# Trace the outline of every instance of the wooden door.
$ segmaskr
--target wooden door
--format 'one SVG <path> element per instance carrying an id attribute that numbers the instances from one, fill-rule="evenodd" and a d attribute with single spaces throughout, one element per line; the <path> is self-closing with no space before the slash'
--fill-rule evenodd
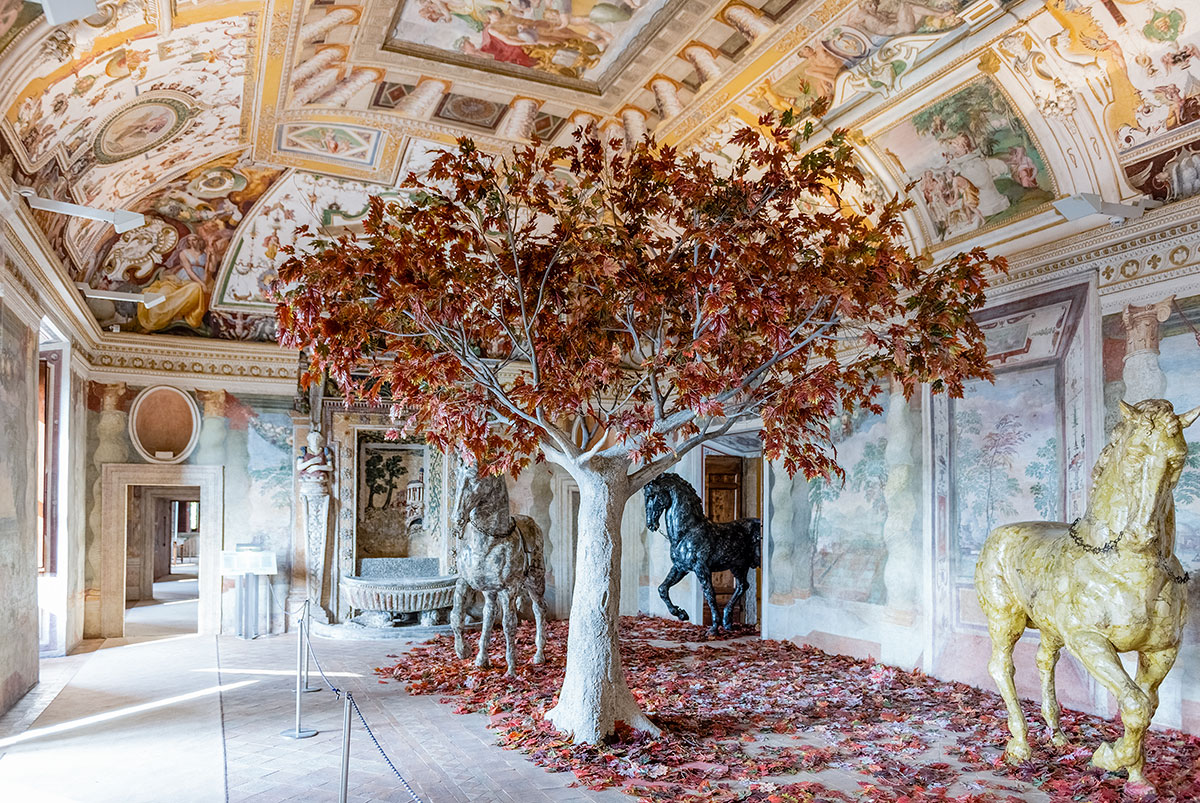
<path id="1" fill-rule="evenodd" d="M 704 459 L 705 513 L 716 523 L 729 522 L 743 517 L 744 498 L 742 485 L 743 458 L 716 454 L 705 454 Z M 713 572 L 712 579 L 718 607 L 723 608 L 733 594 L 734 582 L 732 571 Z M 712 617 L 708 607 L 704 604 L 704 625 L 712 625 Z M 731 616 L 731 621 L 740 621 L 742 607 L 741 603 Z"/>
<path id="2" fill-rule="evenodd" d="M 156 498 L 155 503 L 154 534 L 154 577 L 156 581 L 171 573 L 171 554 L 173 529 L 172 524 L 172 500 L 165 498 Z"/>

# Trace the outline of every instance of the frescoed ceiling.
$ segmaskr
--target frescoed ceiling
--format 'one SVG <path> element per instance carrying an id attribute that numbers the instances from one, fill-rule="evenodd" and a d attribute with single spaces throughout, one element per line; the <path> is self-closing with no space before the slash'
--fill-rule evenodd
<path id="1" fill-rule="evenodd" d="M 267 293 L 287 245 L 305 245 L 297 230 L 353 231 L 371 194 L 392 194 L 401 177 L 427 163 L 430 151 L 465 134 L 497 153 L 529 138 L 565 142 L 579 124 L 595 123 L 610 136 L 638 139 L 646 133 L 727 161 L 730 135 L 770 111 L 814 115 L 816 143 L 837 127 L 847 129 L 868 180 L 847 198 L 858 209 L 900 192 L 915 201 L 906 221 L 914 249 L 935 256 L 977 243 L 1002 251 L 1031 246 L 1102 224 L 1104 220 L 1065 221 L 1051 202 L 1081 191 L 1124 204 L 1149 199 L 1166 203 L 1200 193 L 1200 12 L 1177 0 L 517 0 L 102 0 L 97 16 L 53 28 L 30 1 L 0 0 L 0 176 L 64 201 L 144 212 L 149 226 L 118 236 L 108 225 L 36 211 L 33 215 L 70 278 L 99 288 L 162 291 L 170 301 L 157 312 L 118 302 L 89 302 L 100 325 L 125 331 L 262 340 L 273 336 Z"/>

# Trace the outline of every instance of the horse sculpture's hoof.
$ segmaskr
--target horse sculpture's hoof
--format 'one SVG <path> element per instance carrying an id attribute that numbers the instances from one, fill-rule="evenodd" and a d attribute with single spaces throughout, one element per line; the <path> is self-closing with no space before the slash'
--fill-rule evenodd
<path id="1" fill-rule="evenodd" d="M 1030 759 L 1032 754 L 1031 748 L 1026 740 L 1020 740 L 1013 738 L 1008 741 L 1005 752 L 1005 760 L 1010 764 L 1020 764 Z"/>
<path id="2" fill-rule="evenodd" d="M 1053 745 L 1060 747 L 1065 746 L 1070 742 L 1062 729 L 1051 731 L 1050 740 Z"/>
<path id="3" fill-rule="evenodd" d="M 490 660 L 486 656 L 484 657 L 479 657 L 475 660 L 475 664 L 477 668 L 486 669 L 491 667 Z"/>
<path id="4" fill-rule="evenodd" d="M 1144 798 L 1156 796 L 1156 790 L 1154 786 L 1145 780 L 1141 779 L 1136 781 L 1132 780 L 1126 782 L 1123 788 L 1123 792 L 1129 797 L 1136 798 Z"/>
<path id="5" fill-rule="evenodd" d="M 545 660 L 544 656 L 540 655 L 535 655 L 530 663 L 533 665 L 541 665 L 545 664 Z"/>
<path id="6" fill-rule="evenodd" d="M 672 615 L 681 621 L 689 621 L 689 616 L 686 610 L 680 609 Z"/>
<path id="7" fill-rule="evenodd" d="M 714 624 L 708 628 L 707 632 L 711 635 L 717 635 L 721 633 L 721 628 L 717 625 Z"/>

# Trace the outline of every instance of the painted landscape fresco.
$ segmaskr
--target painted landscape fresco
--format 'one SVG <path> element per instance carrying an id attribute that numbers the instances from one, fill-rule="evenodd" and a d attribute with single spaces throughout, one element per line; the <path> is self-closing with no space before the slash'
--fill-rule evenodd
<path id="1" fill-rule="evenodd" d="M 1055 185 L 1045 162 L 1024 123 L 995 83 L 985 78 L 969 84 L 877 136 L 875 144 L 885 157 L 893 162 L 907 180 L 916 180 L 914 199 L 927 216 L 935 239 L 943 242 L 1008 220 L 1044 205 L 1054 197 Z"/>
<path id="2" fill-rule="evenodd" d="M 1055 367 L 1049 366 L 1017 369 L 998 375 L 995 384 L 975 381 L 967 385 L 963 398 L 952 402 L 952 475 L 955 518 L 950 527 L 957 544 L 954 550 L 958 580 L 971 582 L 982 543 L 994 527 L 1014 521 L 1061 520 L 1062 500 L 1060 418 L 1055 388 Z"/>
<path id="3" fill-rule="evenodd" d="M 598 80 L 670 0 L 573 0 L 563 3 L 540 0 L 519 0 L 509 3 L 481 2 L 477 0 L 401 0 L 384 47 L 388 49 L 463 63 L 486 70 L 506 72 L 538 79 Z"/>
<path id="4" fill-rule="evenodd" d="M 423 538 L 424 532 L 424 445 L 420 443 L 400 443 L 384 442 L 381 432 L 366 432 L 359 435 L 356 547 L 358 558 L 430 556 Z M 410 504 L 409 490 L 415 490 L 416 504 Z"/>
<path id="5" fill-rule="evenodd" d="M 810 506 L 808 529 L 815 546 L 812 586 L 815 593 L 824 596 L 883 604 L 886 598 L 883 573 L 886 554 L 883 538 L 887 512 L 885 489 L 888 479 L 888 467 L 883 455 L 887 445 L 887 431 L 884 415 L 866 415 L 849 424 L 851 430 L 837 444 L 838 459 L 846 474 L 844 482 L 815 480 L 809 483 Z"/>

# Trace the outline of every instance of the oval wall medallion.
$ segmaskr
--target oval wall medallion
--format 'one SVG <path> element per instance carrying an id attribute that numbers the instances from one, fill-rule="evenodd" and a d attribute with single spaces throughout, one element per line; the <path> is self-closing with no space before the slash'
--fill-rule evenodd
<path id="1" fill-rule="evenodd" d="M 98 163 L 109 164 L 140 155 L 169 141 L 181 132 L 194 111 L 192 107 L 178 98 L 162 96 L 143 96 L 130 102 L 110 116 L 102 125 L 94 141 L 93 152 Z"/>
<path id="2" fill-rule="evenodd" d="M 129 434 L 134 447 L 143 458 L 151 463 L 170 464 L 182 462 L 194 451 L 200 434 L 201 418 L 198 406 L 189 394 L 175 387 L 159 385 L 146 388 L 135 398 L 129 412 Z"/>

